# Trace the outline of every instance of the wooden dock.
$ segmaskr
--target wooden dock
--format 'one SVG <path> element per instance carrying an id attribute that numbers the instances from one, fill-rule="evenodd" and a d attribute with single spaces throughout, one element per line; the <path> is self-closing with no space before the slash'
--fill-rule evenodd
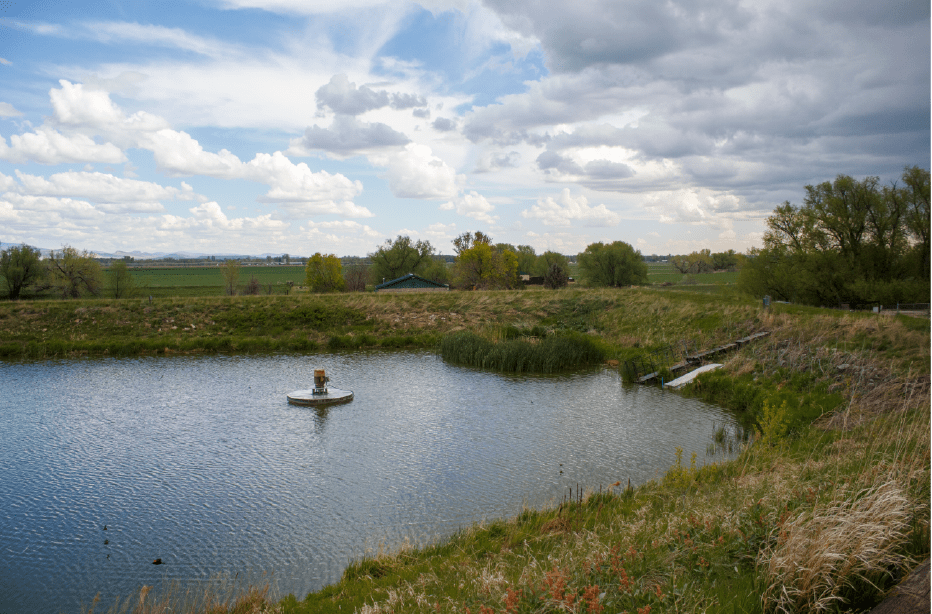
<path id="1" fill-rule="evenodd" d="M 699 365 L 706 360 L 721 354 L 738 349 L 751 342 L 770 335 L 771 331 L 762 331 L 736 340 L 732 342 L 707 350 L 691 354 L 686 354 L 684 360 L 668 367 L 669 371 L 674 374 Z M 644 375 L 637 378 L 637 382 L 642 384 L 654 381 L 659 377 L 659 371 L 655 371 Z"/>

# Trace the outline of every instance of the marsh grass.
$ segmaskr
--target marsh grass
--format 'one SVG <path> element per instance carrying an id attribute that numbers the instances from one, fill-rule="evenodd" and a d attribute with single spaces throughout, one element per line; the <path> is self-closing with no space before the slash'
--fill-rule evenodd
<path id="1" fill-rule="evenodd" d="M 566 333 L 548 336 L 538 341 L 519 338 L 495 341 L 481 335 L 467 331 L 458 331 L 444 336 L 440 342 L 440 354 L 443 359 L 454 364 L 512 373 L 555 373 L 605 361 L 607 350 L 596 339 L 577 333 Z"/>

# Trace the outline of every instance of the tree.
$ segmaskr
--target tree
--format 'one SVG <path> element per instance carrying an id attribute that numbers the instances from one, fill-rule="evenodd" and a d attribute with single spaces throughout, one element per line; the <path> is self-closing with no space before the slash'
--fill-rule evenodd
<path id="1" fill-rule="evenodd" d="M 254 296 L 260 294 L 261 289 L 261 285 L 257 278 L 253 275 L 251 276 L 244 289 L 244 294 Z"/>
<path id="2" fill-rule="evenodd" d="M 544 277 L 544 287 L 550 289 L 558 289 L 566 287 L 568 284 L 568 275 L 565 269 L 555 262 L 550 265 L 550 267 L 543 277 Z"/>
<path id="3" fill-rule="evenodd" d="M 372 263 L 372 274 L 376 283 L 395 279 L 409 273 L 420 273 L 428 264 L 435 250 L 429 241 L 419 240 L 415 242 L 408 236 L 399 235 L 394 241 L 388 240 L 374 252 L 367 255 Z"/>
<path id="4" fill-rule="evenodd" d="M 529 245 L 518 245 L 515 252 L 518 260 L 518 271 L 520 274 L 533 275 L 537 262 L 537 255 L 535 249 Z"/>
<path id="5" fill-rule="evenodd" d="M 420 275 L 437 283 L 444 284 L 448 284 L 450 280 L 450 274 L 449 269 L 445 260 L 437 256 L 431 256 L 421 270 Z"/>
<path id="6" fill-rule="evenodd" d="M 727 271 L 736 269 L 738 265 L 738 255 L 733 249 L 729 249 L 727 252 L 715 253 L 711 254 L 714 270 L 718 270 Z"/>
<path id="7" fill-rule="evenodd" d="M 454 248 L 457 253 L 457 257 L 454 263 L 454 281 L 456 286 L 465 289 L 504 289 L 517 287 L 519 283 L 518 274 L 518 260 L 515 252 L 504 246 L 500 248 L 492 245 L 490 237 L 480 232 L 473 234 L 467 232 L 454 239 Z"/>
<path id="8" fill-rule="evenodd" d="M 537 257 L 533 270 L 533 274 L 539 276 L 546 276 L 551 269 L 552 265 L 556 264 L 560 268 L 565 272 L 569 271 L 569 262 L 565 255 L 552 251 L 547 251 Z"/>
<path id="9" fill-rule="evenodd" d="M 647 267 L 642 258 L 640 252 L 635 250 L 631 245 L 621 241 L 616 241 L 606 245 L 600 242 L 591 244 L 577 257 L 581 271 L 588 284 L 592 286 L 601 286 L 620 287 L 636 284 L 647 283 Z"/>
<path id="10" fill-rule="evenodd" d="M 366 265 L 359 261 L 355 261 L 348 266 L 344 268 L 343 276 L 345 283 L 345 289 L 350 292 L 360 292 L 365 290 L 366 284 L 369 277 L 369 266 Z"/>
<path id="11" fill-rule="evenodd" d="M 125 260 L 120 260 L 112 263 L 108 271 L 108 275 L 110 283 L 110 287 L 113 292 L 114 298 L 121 298 L 130 297 L 134 295 L 136 291 L 136 286 L 132 274 L 129 270 Z"/>
<path id="12" fill-rule="evenodd" d="M 65 246 L 58 252 L 51 252 L 48 261 L 51 287 L 61 294 L 62 298 L 77 298 L 83 294 L 88 293 L 94 296 L 99 296 L 102 284 L 102 272 L 100 264 L 94 259 L 93 255 L 85 250 L 81 252 L 71 246 Z"/>
<path id="13" fill-rule="evenodd" d="M 226 259 L 222 271 L 225 283 L 225 290 L 227 295 L 231 296 L 235 295 L 240 271 L 240 266 L 238 261 L 230 259 Z"/>
<path id="14" fill-rule="evenodd" d="M 804 204 L 798 207 L 786 202 L 776 208 L 768 220 L 763 249 L 753 254 L 739 275 L 739 288 L 756 295 L 767 293 L 789 300 L 817 305 L 884 303 L 928 300 L 929 290 L 928 225 L 929 171 L 908 166 L 902 175 L 903 187 L 893 184 L 881 188 L 878 176 L 858 181 L 846 175 L 838 175 L 834 181 L 805 186 Z"/>
<path id="15" fill-rule="evenodd" d="M 17 300 L 25 290 L 41 281 L 45 276 L 47 268 L 41 263 L 39 250 L 23 244 L 19 246 L 12 246 L 0 252 L 0 274 L 6 282 L 8 299 Z"/>
<path id="16" fill-rule="evenodd" d="M 492 241 L 491 237 L 485 234 L 480 231 L 476 231 L 474 234 L 469 232 L 464 233 L 460 235 L 453 240 L 454 250 L 458 255 L 474 246 L 474 245 L 483 243 L 491 245 Z"/>
<path id="17" fill-rule="evenodd" d="M 306 273 L 305 284 L 312 292 L 326 292 L 341 291 L 345 286 L 345 281 L 342 274 L 342 265 L 340 259 L 333 254 L 323 255 L 318 252 L 308 259 L 306 266 Z"/>
<path id="18" fill-rule="evenodd" d="M 928 279 L 930 275 L 930 218 L 930 171 L 914 166 L 905 168 L 902 178 L 904 185 L 895 196 L 904 201 L 904 221 L 905 227 L 912 244 L 909 257 L 911 268 L 921 278 Z"/>
<path id="19" fill-rule="evenodd" d="M 671 258 L 670 262 L 679 273 L 685 274 L 689 273 L 692 267 L 692 262 L 688 255 L 678 255 Z"/>

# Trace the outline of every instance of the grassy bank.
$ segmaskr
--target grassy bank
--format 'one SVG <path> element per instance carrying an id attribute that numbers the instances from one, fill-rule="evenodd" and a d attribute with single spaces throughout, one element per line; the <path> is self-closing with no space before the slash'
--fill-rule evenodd
<path id="1" fill-rule="evenodd" d="M 757 432 L 754 444 L 742 450 L 736 461 L 711 463 L 714 458 L 682 459 L 671 449 L 671 470 L 652 482 L 628 490 L 625 484 L 588 485 L 548 508 L 469 528 L 431 547 L 375 554 L 348 567 L 341 581 L 314 594 L 276 601 L 256 597 L 209 611 L 278 612 L 626 612 L 696 611 L 725 612 L 863 611 L 929 551 L 930 321 L 780 305 L 763 312 L 757 302 L 724 293 L 716 295 L 648 289 L 596 290 L 546 291 L 174 299 L 0 304 L 3 354 L 12 357 L 128 352 L 175 351 L 324 349 L 330 347 L 435 346 L 444 335 L 467 331 L 503 345 L 514 339 L 584 336 L 596 340 L 608 359 L 621 359 L 671 344 L 705 349 L 765 329 L 772 335 L 724 358 L 724 369 L 703 376 L 686 393 L 736 409 Z M 152 594 L 124 611 L 168 612 L 169 603 Z"/>

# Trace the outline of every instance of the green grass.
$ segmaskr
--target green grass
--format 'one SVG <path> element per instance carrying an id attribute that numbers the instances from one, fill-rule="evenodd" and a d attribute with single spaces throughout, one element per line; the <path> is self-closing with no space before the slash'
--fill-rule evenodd
<path id="1" fill-rule="evenodd" d="M 820 602 L 827 612 L 846 611 L 846 604 L 868 610 L 912 565 L 929 554 L 928 406 L 918 401 L 901 413 L 880 418 L 848 432 L 807 429 L 793 436 L 745 448 L 735 461 L 700 464 L 694 458 L 687 464 L 671 450 L 671 469 L 659 479 L 629 490 L 620 486 L 573 493 L 550 508 L 524 511 L 515 517 L 472 526 L 432 546 L 371 555 L 350 564 L 339 582 L 299 599 L 291 595 L 278 604 L 284 612 L 362 612 L 369 614 L 388 612 L 651 612 L 768 612 L 779 606 L 803 612 Z M 900 516 L 869 516 L 875 492 L 894 493 L 900 498 L 884 508 Z M 871 524 L 835 532 L 812 533 L 812 527 L 841 528 L 852 520 L 847 510 L 868 514 Z M 841 569 L 788 548 L 802 544 L 813 557 L 824 550 L 846 562 Z M 788 560 L 803 572 L 780 576 L 769 571 L 775 562 Z M 792 597 L 792 603 L 780 602 L 783 593 Z"/>
<path id="2" fill-rule="evenodd" d="M 602 362 L 607 353 L 604 347 L 595 339 L 579 333 L 566 333 L 548 336 L 542 339 L 518 338 L 496 341 L 468 331 L 459 331 L 444 335 L 440 342 L 440 353 L 443 359 L 451 363 L 509 373 L 554 373 Z"/>
<path id="3" fill-rule="evenodd" d="M 221 264 L 216 266 L 199 267 L 159 268 L 131 267 L 129 270 L 137 286 L 148 288 L 174 288 L 181 287 L 224 288 L 223 268 Z M 291 280 L 297 285 L 302 285 L 305 277 L 304 266 L 242 266 L 239 275 L 239 286 L 245 285 L 251 277 L 255 277 L 262 285 L 273 284 L 283 284 Z"/>

